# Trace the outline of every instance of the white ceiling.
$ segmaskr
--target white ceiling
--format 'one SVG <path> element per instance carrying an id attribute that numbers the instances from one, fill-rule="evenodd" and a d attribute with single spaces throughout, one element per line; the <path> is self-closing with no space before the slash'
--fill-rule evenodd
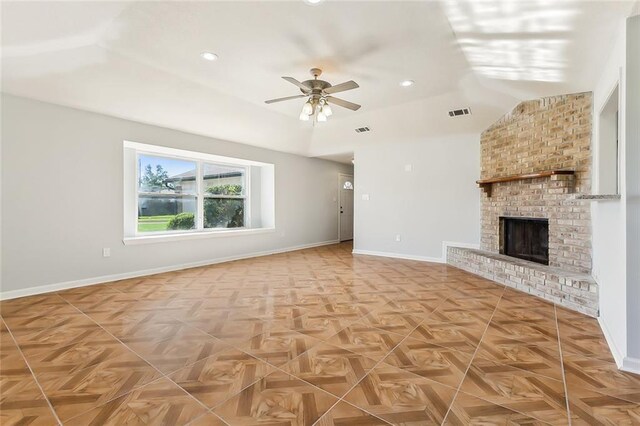
<path id="1" fill-rule="evenodd" d="M 522 99 L 592 89 L 601 63 L 623 17 L 629 13 L 633 2 L 536 0 L 532 1 L 422 1 L 356 2 L 328 1 L 312 6 L 300 0 L 284 2 L 2 2 L 2 86 L 4 92 L 196 133 L 284 151 L 348 161 L 356 144 L 419 140 L 458 133 L 478 133 Z M 265 99 L 300 94 L 297 88 L 279 77 L 287 75 L 305 81 L 312 66 L 324 69 L 323 78 L 334 84 L 353 79 L 362 87 L 337 96 L 364 105 L 357 113 L 336 107 L 329 122 L 314 125 L 297 120 L 303 99 L 266 106 Z M 450 109 L 471 106 L 472 116 L 450 120 L 445 113 Z M 218 53 L 220 60 L 210 63 L 198 57 L 203 50 Z M 368 134 L 357 135 L 353 129 L 366 124 L 374 130 Z M 406 78 L 417 81 L 413 87 L 403 89 L 398 83 Z"/>

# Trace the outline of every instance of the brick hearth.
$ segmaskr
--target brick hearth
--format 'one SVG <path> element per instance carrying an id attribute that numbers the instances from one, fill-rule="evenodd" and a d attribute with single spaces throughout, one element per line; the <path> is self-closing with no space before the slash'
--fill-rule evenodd
<path id="1" fill-rule="evenodd" d="M 539 264 L 481 250 L 449 246 L 447 254 L 448 263 L 462 269 L 520 290 L 594 317 L 598 316 L 598 286 L 594 279 L 588 274 L 572 273 L 562 269 Z"/>

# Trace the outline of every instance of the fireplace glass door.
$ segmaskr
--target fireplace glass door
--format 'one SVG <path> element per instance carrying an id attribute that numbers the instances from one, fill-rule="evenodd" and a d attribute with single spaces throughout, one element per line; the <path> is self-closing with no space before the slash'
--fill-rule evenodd
<path id="1" fill-rule="evenodd" d="M 549 240 L 548 231 L 548 219 L 502 217 L 500 220 L 502 227 L 502 236 L 501 253 L 510 256 L 547 265 L 549 264 L 548 245 Z"/>

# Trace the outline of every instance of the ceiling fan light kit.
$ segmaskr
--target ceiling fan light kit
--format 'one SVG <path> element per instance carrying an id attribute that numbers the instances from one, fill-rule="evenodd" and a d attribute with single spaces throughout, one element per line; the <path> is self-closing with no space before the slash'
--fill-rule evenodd
<path id="1" fill-rule="evenodd" d="M 331 116 L 333 113 L 333 112 L 330 106 L 326 100 L 321 98 L 320 103 L 320 112 L 326 116 L 327 117 Z"/>
<path id="2" fill-rule="evenodd" d="M 302 108 L 299 119 L 303 121 L 309 121 L 311 117 L 314 117 L 314 122 L 324 122 L 334 113 L 329 103 L 355 111 L 362 106 L 330 95 L 336 93 L 354 89 L 360 87 L 357 83 L 351 80 L 334 86 L 323 80 L 317 78 L 322 74 L 322 70 L 318 68 L 313 68 L 309 71 L 314 78 L 301 82 L 291 77 L 281 77 L 285 80 L 297 86 L 303 94 L 268 100 L 264 102 L 268 104 L 294 99 L 303 98 L 308 98 Z"/>

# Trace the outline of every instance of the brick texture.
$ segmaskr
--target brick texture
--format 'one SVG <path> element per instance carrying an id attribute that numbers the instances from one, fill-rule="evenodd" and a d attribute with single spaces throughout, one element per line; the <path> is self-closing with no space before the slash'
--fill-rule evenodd
<path id="1" fill-rule="evenodd" d="M 574 272 L 587 273 L 591 271 L 591 224 L 589 204 L 573 200 L 575 193 L 590 194 L 592 106 L 592 96 L 590 92 L 551 97 L 523 102 L 481 134 L 481 179 L 560 169 L 575 170 L 575 176 L 565 175 L 494 184 L 490 197 L 483 191 L 481 203 L 481 249 L 497 253 L 500 247 L 499 216 L 547 218 L 549 222 L 549 255 L 550 265 Z"/>
<path id="2" fill-rule="evenodd" d="M 569 273 L 565 270 L 516 259 L 506 256 L 485 251 L 456 247 L 448 247 L 447 256 L 447 263 L 467 271 L 506 285 L 515 289 L 540 297 L 568 308 L 594 317 L 598 317 L 598 285 L 589 274 Z"/>

